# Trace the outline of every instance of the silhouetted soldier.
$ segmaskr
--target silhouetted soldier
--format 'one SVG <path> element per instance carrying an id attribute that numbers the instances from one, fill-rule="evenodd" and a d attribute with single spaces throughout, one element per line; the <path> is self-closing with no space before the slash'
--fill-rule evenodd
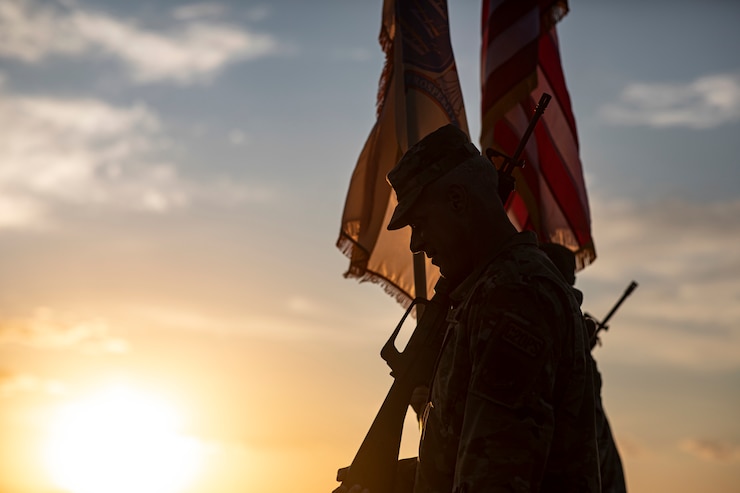
<path id="1" fill-rule="evenodd" d="M 398 203 L 388 227 L 392 230 L 411 226 L 411 251 L 423 251 L 453 288 L 446 335 L 435 370 L 425 411 L 413 492 L 418 493 L 477 493 L 499 491 L 526 492 L 600 492 L 592 366 L 589 362 L 589 342 L 579 304 L 571 288 L 537 244 L 533 232 L 518 232 L 508 218 L 497 192 L 497 171 L 458 128 L 447 125 L 428 135 L 406 152 L 387 178 L 397 193 Z M 363 487 L 355 485 L 349 491 L 359 493 Z"/>
<path id="2" fill-rule="evenodd" d="M 601 395 L 602 381 L 595 359 L 591 357 L 590 359 L 595 379 L 595 394 L 596 412 L 595 419 L 600 462 L 602 493 L 626 493 L 626 486 L 621 459 L 613 437 L 608 419 L 603 408 L 603 404 Z M 575 253 L 566 247 L 555 243 L 541 244 L 542 249 L 558 268 L 565 279 L 573 287 L 576 280 L 575 272 L 576 268 Z M 595 323 L 591 318 L 586 318 L 590 336 L 592 350 L 597 340 L 595 336 Z M 577 296 L 582 303 L 582 293 L 574 288 Z"/>

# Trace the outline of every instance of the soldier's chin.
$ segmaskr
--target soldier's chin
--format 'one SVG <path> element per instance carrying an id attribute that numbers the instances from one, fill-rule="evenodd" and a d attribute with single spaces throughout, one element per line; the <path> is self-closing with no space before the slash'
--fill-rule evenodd
<path id="1" fill-rule="evenodd" d="M 467 276 L 470 272 L 465 272 L 460 269 L 455 269 L 445 268 L 444 266 L 440 266 L 440 272 L 441 276 L 445 278 L 451 285 L 455 285 L 463 281 Z"/>
<path id="2" fill-rule="evenodd" d="M 439 266 L 440 274 L 443 277 L 449 281 L 453 281 L 456 279 L 455 278 L 454 274 L 449 271 L 449 269 L 445 269 L 443 266 Z"/>

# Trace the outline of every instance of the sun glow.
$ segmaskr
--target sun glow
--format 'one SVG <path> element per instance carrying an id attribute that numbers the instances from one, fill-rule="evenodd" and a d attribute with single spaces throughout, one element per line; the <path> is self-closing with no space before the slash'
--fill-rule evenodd
<path id="1" fill-rule="evenodd" d="M 55 419 L 45 455 L 46 464 L 53 479 L 57 485 L 74 493 L 176 493 L 181 491 L 192 481 L 203 461 L 203 445 L 197 440 L 180 434 L 181 418 L 167 402 L 125 387 L 114 387 L 62 408 Z"/>

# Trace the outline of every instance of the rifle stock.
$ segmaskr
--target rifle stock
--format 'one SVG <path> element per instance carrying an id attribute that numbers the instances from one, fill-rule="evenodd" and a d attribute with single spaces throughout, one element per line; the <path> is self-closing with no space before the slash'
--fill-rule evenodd
<path id="1" fill-rule="evenodd" d="M 399 451 L 405 417 L 413 391 L 418 386 L 428 384 L 433 371 L 437 356 L 441 348 L 445 330 L 445 322 L 449 301 L 447 285 L 445 278 L 440 278 L 435 287 L 435 294 L 431 300 L 415 299 L 381 351 L 381 355 L 391 368 L 394 381 L 341 484 L 350 486 L 358 484 L 374 493 L 393 493 Z M 420 303 L 424 303 L 424 311 L 403 352 L 398 351 L 394 344 L 405 320 L 412 309 Z"/>

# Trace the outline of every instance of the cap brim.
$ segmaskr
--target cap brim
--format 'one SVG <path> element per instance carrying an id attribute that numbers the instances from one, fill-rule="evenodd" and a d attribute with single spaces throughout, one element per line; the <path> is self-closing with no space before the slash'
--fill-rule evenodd
<path id="1" fill-rule="evenodd" d="M 422 188 L 418 188 L 408 193 L 406 197 L 397 205 L 387 227 L 388 230 L 397 230 L 409 225 L 408 217 L 407 217 L 410 210 L 418 198 L 422 191 Z"/>

